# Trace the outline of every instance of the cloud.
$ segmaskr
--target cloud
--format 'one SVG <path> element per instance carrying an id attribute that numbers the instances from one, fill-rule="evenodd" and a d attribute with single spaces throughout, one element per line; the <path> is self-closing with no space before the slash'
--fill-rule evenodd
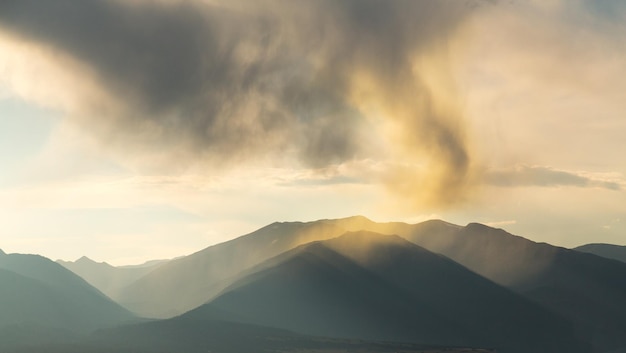
<path id="1" fill-rule="evenodd" d="M 124 167 L 140 174 L 218 173 L 241 165 L 306 170 L 310 183 L 379 182 L 414 208 L 444 208 L 468 200 L 480 182 L 479 164 L 492 165 L 486 155 L 491 153 L 509 166 L 513 148 L 533 140 L 522 162 L 554 165 L 565 159 L 598 158 L 614 160 L 625 128 L 621 116 L 623 101 L 623 49 L 618 20 L 603 20 L 624 13 L 590 1 L 514 2 L 451 1 L 322 0 L 296 1 L 111 0 L 1 0 L 0 11 L 0 79 L 10 76 L 9 84 L 24 97 L 64 110 L 69 120 L 96 138 L 105 154 L 113 155 Z M 371 175 L 353 173 L 348 176 L 315 173 L 369 159 L 386 168 Z M 620 185 L 575 175 L 550 175 L 558 185 L 591 185 L 610 189 Z M 468 72 L 468 89 L 459 84 L 458 67 Z M 559 144 L 569 148 L 555 148 L 554 135 L 541 130 L 559 130 Z M 487 174 L 488 183 L 506 183 L 505 178 Z M 490 122 L 497 126 L 499 138 L 492 138 Z M 503 122 L 491 120 L 501 112 Z M 578 41 L 568 40 L 576 32 Z"/>
<path id="2" fill-rule="evenodd" d="M 0 4 L 0 30 L 15 41 L 35 45 L 51 60 L 63 56 L 65 76 L 81 77 L 98 88 L 82 91 L 79 84 L 65 85 L 61 82 L 40 82 L 41 90 L 71 92 L 77 105 L 64 105 L 70 118 L 100 139 L 107 150 L 114 150 L 138 169 L 183 170 L 197 165 L 210 166 L 210 171 L 243 163 L 295 163 L 306 167 L 322 168 L 356 159 L 372 158 L 422 166 L 397 172 L 386 183 L 404 196 L 410 193 L 418 203 L 440 206 L 456 202 L 468 191 L 472 162 L 465 135 L 463 118 L 450 74 L 450 51 L 458 32 L 472 12 L 474 2 L 442 1 L 325 0 L 315 1 L 172 1 L 62 0 L 57 1 L 3 0 Z"/>
<path id="3" fill-rule="evenodd" d="M 608 180 L 594 177 L 586 173 L 564 171 L 542 166 L 533 166 L 519 165 L 515 167 L 506 169 L 491 170 L 485 174 L 485 179 L 486 183 L 494 186 L 507 187 L 529 186 L 548 187 L 556 187 L 569 186 L 585 188 L 601 188 L 611 190 L 621 190 L 622 186 L 620 180 Z"/>
<path id="4" fill-rule="evenodd" d="M 499 221 L 485 222 L 484 224 L 491 227 L 495 228 L 499 228 L 517 224 L 517 221 L 515 220 L 502 220 L 504 221 Z"/>
<path id="5" fill-rule="evenodd" d="M 468 88 L 467 113 L 476 158 L 481 158 L 488 165 L 508 166 L 517 163 L 544 165 L 559 165 L 582 170 L 616 170 L 625 175 L 626 160 L 621 152 L 626 126 L 625 112 L 626 72 L 626 43 L 623 39 L 626 34 L 622 19 L 626 19 L 626 9 L 620 0 L 595 1 L 589 0 L 569 1 L 521 1 L 490 7 L 477 16 L 473 26 L 472 42 L 467 51 L 460 78 Z"/>

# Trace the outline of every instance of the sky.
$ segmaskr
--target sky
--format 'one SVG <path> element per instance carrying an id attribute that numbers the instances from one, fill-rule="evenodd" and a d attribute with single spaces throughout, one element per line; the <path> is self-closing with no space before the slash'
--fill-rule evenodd
<path id="1" fill-rule="evenodd" d="M 82 256 L 119 265 L 184 255 L 252 231 L 275 221 L 304 221 L 362 215 L 377 221 L 418 222 L 435 218 L 462 225 L 472 222 L 484 223 L 536 241 L 569 247 L 598 242 L 626 245 L 626 17 L 626 3 L 620 0 L 518 1 L 473 0 L 411 1 L 379 0 L 57 0 L 0 0 L 0 248 L 7 252 L 35 253 L 55 259 L 73 260 Z"/>

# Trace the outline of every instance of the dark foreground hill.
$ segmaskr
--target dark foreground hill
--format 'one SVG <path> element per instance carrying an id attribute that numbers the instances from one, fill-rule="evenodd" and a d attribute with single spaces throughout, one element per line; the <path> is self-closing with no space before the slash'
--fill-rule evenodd
<path id="1" fill-rule="evenodd" d="M 512 292 L 470 271 L 445 257 L 435 254 L 398 237 L 366 232 L 347 233 L 336 239 L 304 245 L 258 266 L 259 270 L 243 276 L 213 301 L 182 316 L 187 319 L 213 318 L 288 329 L 308 334 L 337 337 L 416 342 L 437 345 L 487 347 L 496 347 L 501 352 L 588 352 L 567 321 Z"/>
<path id="2" fill-rule="evenodd" d="M 4 346 L 22 341 L 30 342 L 64 340 L 79 334 L 90 332 L 96 329 L 115 325 L 132 320 L 134 316 L 70 271 L 44 257 L 33 255 L 9 254 L 0 253 L 0 352 Z"/>
<path id="3" fill-rule="evenodd" d="M 335 353 L 342 352 L 371 353 L 496 353 L 492 350 L 487 349 L 460 347 L 437 347 L 416 344 L 347 340 L 305 336 L 282 330 L 238 323 L 207 320 L 194 320 L 183 318 L 172 319 L 139 324 L 121 326 L 117 328 L 102 330 L 89 337 L 80 339 L 73 342 L 42 345 L 34 345 L 3 351 L 7 353 L 168 353 L 174 352 L 197 353 L 217 352 L 224 353 Z"/>
<path id="4" fill-rule="evenodd" d="M 617 260 L 626 263 L 626 246 L 615 245 L 611 244 L 588 244 L 572 249 L 581 252 L 589 253 L 606 258 L 611 259 Z"/>

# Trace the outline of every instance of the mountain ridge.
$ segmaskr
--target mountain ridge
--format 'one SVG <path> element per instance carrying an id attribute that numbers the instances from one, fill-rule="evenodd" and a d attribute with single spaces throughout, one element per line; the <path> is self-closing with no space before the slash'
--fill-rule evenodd
<path id="1" fill-rule="evenodd" d="M 38 255 L 5 254 L 0 257 L 0 350 L 5 350 L 8 346 L 25 343 L 54 342 L 64 337 L 68 339 L 100 328 L 136 320 L 135 316 L 108 298 L 81 278 L 53 261 Z"/>
<path id="2" fill-rule="evenodd" d="M 572 249 L 581 252 L 589 253 L 606 258 L 624 262 L 626 263 L 626 245 L 620 245 L 600 243 L 593 243 L 589 244 L 586 244 Z"/>
<path id="3" fill-rule="evenodd" d="M 328 219 L 309 222 L 275 222 L 257 230 L 224 243 L 211 246 L 186 257 L 169 262 L 135 282 L 124 290 L 122 303 L 136 312 L 153 317 L 172 317 L 193 309 L 215 298 L 242 275 L 269 259 L 306 243 L 334 238 L 348 231 L 368 230 L 384 234 L 395 234 L 432 252 L 440 254 L 476 273 L 526 298 L 575 322 L 577 326 L 600 351 L 626 346 L 626 340 L 620 332 L 626 331 L 626 308 L 625 267 L 618 262 L 544 243 L 538 243 L 510 233 L 478 223 L 468 223 L 465 227 L 438 220 L 432 220 L 414 224 L 398 222 L 377 223 L 361 216 L 334 220 Z"/>
<path id="4" fill-rule="evenodd" d="M 97 262 L 85 256 L 83 256 L 75 261 L 69 261 L 57 260 L 56 262 L 65 268 L 73 272 L 93 286 L 115 301 L 119 301 L 119 294 L 122 289 L 155 269 L 159 266 L 167 262 L 166 260 L 155 260 L 148 263 L 138 265 L 117 267 L 111 265 L 106 262 Z"/>
<path id="5" fill-rule="evenodd" d="M 258 266 L 258 271 L 241 278 L 210 302 L 181 316 L 186 318 L 215 317 L 223 320 L 225 315 L 232 314 L 235 321 L 295 330 L 301 333 L 320 335 L 342 332 L 343 337 L 404 341 L 443 345 L 500 346 L 507 352 L 541 351 L 550 352 L 557 348 L 551 342 L 557 342 L 562 349 L 574 338 L 566 321 L 547 312 L 518 295 L 483 278 L 442 255 L 432 253 L 397 236 L 376 234 L 372 232 L 348 232 L 338 238 L 306 244 L 273 258 Z M 480 294 L 463 300 L 466 295 L 458 283 L 465 283 L 489 299 L 481 301 Z M 398 279 L 392 275 L 405 266 L 409 268 Z M 518 346 L 518 350 L 509 342 L 492 338 L 506 336 Z M 409 287 L 402 284 L 411 277 L 419 279 Z M 417 262 L 403 262 L 408 256 L 397 256 L 402 254 L 412 256 Z M 521 326 L 514 323 L 522 318 L 529 319 Z M 497 307 L 489 314 L 483 312 L 493 305 Z M 487 317 L 498 325 L 483 322 Z M 383 255 L 366 262 L 374 254 Z M 438 302 L 433 300 L 437 297 L 445 298 Z M 512 328 L 524 327 L 525 332 Z M 569 350 L 583 349 L 572 346 Z M 527 326 L 534 322 L 535 328 Z M 516 311 L 510 307 L 524 309 Z M 383 263 L 392 267 L 385 268 Z"/>

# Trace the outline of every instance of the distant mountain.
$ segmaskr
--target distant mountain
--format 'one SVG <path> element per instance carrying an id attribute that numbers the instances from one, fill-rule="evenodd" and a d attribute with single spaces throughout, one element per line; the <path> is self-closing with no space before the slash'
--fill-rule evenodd
<path id="1" fill-rule="evenodd" d="M 132 320 L 133 315 L 109 299 L 82 279 L 51 260 L 35 255 L 8 254 L 1 253 L 0 258 L 0 348 L 22 337 L 32 342 L 42 338 L 47 331 L 51 337 L 70 336 L 74 333 L 83 333 Z"/>
<path id="2" fill-rule="evenodd" d="M 114 300 L 118 301 L 121 290 L 152 271 L 159 266 L 167 262 L 169 260 L 155 260 L 140 265 L 115 267 L 105 262 L 96 262 L 86 257 L 82 257 L 76 261 L 69 262 L 58 260 L 59 264 L 73 272 Z"/>
<path id="3" fill-rule="evenodd" d="M 306 334 L 336 337 L 417 342 L 453 346 L 495 347 L 500 352 L 552 352 L 556 351 L 587 352 L 585 346 L 578 341 L 572 326 L 565 320 L 512 292 L 470 271 L 447 258 L 430 252 L 401 238 L 362 231 L 346 234 L 335 239 L 304 245 L 257 266 L 257 270 L 243 276 L 214 300 L 182 316 L 188 319 L 212 318 L 294 330 Z"/>
<path id="4" fill-rule="evenodd" d="M 626 246 L 615 245 L 611 244 L 602 244 L 599 243 L 595 244 L 589 244 L 574 248 L 576 251 L 594 254 L 605 258 L 617 260 L 626 263 Z"/>
<path id="5" fill-rule="evenodd" d="M 140 264 L 133 265 L 129 265 L 115 266 L 116 268 L 121 269 L 127 269 L 148 268 L 154 268 L 159 265 L 166 263 L 170 261 L 170 259 L 158 259 L 156 260 L 150 260 Z M 182 258 L 183 256 L 179 257 L 176 258 Z"/>

